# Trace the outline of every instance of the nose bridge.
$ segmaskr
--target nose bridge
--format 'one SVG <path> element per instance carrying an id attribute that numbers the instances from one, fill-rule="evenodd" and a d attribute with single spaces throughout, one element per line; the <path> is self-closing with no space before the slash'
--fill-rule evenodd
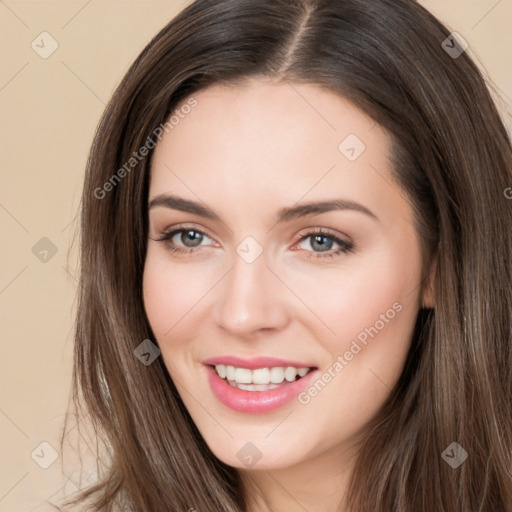
<path id="1" fill-rule="evenodd" d="M 283 300 L 283 291 L 278 289 L 278 281 L 273 274 L 267 267 L 270 263 L 262 247 L 248 236 L 236 249 L 231 270 L 225 278 L 217 305 L 217 323 L 225 329 L 238 336 L 249 335 L 260 329 L 282 327 L 286 321 L 286 313 Z"/>

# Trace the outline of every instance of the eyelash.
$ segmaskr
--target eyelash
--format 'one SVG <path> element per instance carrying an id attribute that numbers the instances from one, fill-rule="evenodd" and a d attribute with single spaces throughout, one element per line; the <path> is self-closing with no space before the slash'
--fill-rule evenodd
<path id="1" fill-rule="evenodd" d="M 337 250 L 331 250 L 324 253 L 312 251 L 305 251 L 311 253 L 308 257 L 315 259 L 329 258 L 352 252 L 355 248 L 353 243 L 345 241 L 323 229 L 318 228 L 314 230 L 303 233 L 297 243 L 301 242 L 316 235 L 320 235 L 333 241 L 340 246 Z M 171 252 L 181 254 L 189 254 L 195 252 L 195 248 L 181 248 L 171 243 L 171 239 L 177 234 L 187 231 L 194 231 L 194 232 L 212 239 L 208 234 L 192 226 L 183 225 L 179 225 L 170 231 L 162 233 L 161 238 L 152 240 L 164 243 Z"/>

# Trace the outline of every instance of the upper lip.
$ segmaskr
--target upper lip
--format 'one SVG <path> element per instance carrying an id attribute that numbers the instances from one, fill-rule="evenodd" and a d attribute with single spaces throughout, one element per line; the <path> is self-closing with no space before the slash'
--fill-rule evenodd
<path id="1" fill-rule="evenodd" d="M 256 369 L 260 368 L 283 367 L 308 368 L 314 368 L 314 366 L 308 363 L 263 356 L 254 358 L 249 358 L 227 355 L 225 356 L 219 356 L 210 358 L 203 361 L 203 364 L 212 366 L 221 365 L 232 366 L 238 368 Z"/>

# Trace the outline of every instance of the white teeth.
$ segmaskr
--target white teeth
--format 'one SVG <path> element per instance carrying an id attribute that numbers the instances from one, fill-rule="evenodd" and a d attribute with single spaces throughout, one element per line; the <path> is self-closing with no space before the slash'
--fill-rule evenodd
<path id="1" fill-rule="evenodd" d="M 232 366 L 226 366 L 226 379 L 234 381 L 235 379 L 235 368 Z M 216 368 L 217 370 L 217 367 Z M 218 371 L 217 372 L 218 374 Z"/>
<path id="2" fill-rule="evenodd" d="M 221 378 L 225 378 L 226 376 L 226 366 L 224 365 L 217 365 L 216 368 L 216 370 L 218 374 Z"/>
<path id="3" fill-rule="evenodd" d="M 282 383 L 285 377 L 285 369 L 282 367 L 275 367 L 270 369 L 270 381 L 273 383 Z"/>
<path id="4" fill-rule="evenodd" d="M 280 386 L 276 384 L 241 384 L 234 381 L 228 381 L 229 384 L 233 387 L 235 387 L 242 390 L 255 391 L 264 391 L 274 389 Z"/>
<path id="5" fill-rule="evenodd" d="M 252 372 L 250 369 L 240 368 L 236 368 L 235 373 L 235 378 L 234 380 L 239 383 L 247 384 L 251 384 L 252 382 Z"/>
<path id="6" fill-rule="evenodd" d="M 291 367 L 283 367 L 261 368 L 253 370 L 242 368 L 237 368 L 227 365 L 216 365 L 215 370 L 220 377 L 227 380 L 230 384 L 235 385 L 241 389 L 246 389 L 252 391 L 261 391 L 269 389 L 273 389 L 284 381 L 292 382 L 296 380 L 297 376 L 304 377 L 310 370 L 310 368 L 304 367 L 299 368 Z"/>
<path id="7" fill-rule="evenodd" d="M 252 371 L 252 382 L 255 384 L 269 384 L 270 382 L 270 372 L 269 368 L 263 368 L 261 369 L 257 369 Z"/>
<path id="8" fill-rule="evenodd" d="M 290 382 L 294 381 L 297 374 L 297 369 L 293 367 L 287 367 L 285 371 L 285 376 L 286 380 Z"/>

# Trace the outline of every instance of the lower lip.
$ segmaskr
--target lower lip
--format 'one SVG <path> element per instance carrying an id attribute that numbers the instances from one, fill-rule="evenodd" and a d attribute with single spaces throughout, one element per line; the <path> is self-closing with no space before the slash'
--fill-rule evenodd
<path id="1" fill-rule="evenodd" d="M 280 387 L 265 391 L 249 391 L 236 388 L 232 386 L 218 375 L 213 367 L 205 366 L 208 373 L 208 380 L 212 391 L 219 401 L 231 409 L 238 412 L 258 414 L 272 412 L 282 407 L 290 402 L 302 391 L 308 386 L 317 370 L 312 370 L 303 377 L 295 381 L 283 383 Z"/>

